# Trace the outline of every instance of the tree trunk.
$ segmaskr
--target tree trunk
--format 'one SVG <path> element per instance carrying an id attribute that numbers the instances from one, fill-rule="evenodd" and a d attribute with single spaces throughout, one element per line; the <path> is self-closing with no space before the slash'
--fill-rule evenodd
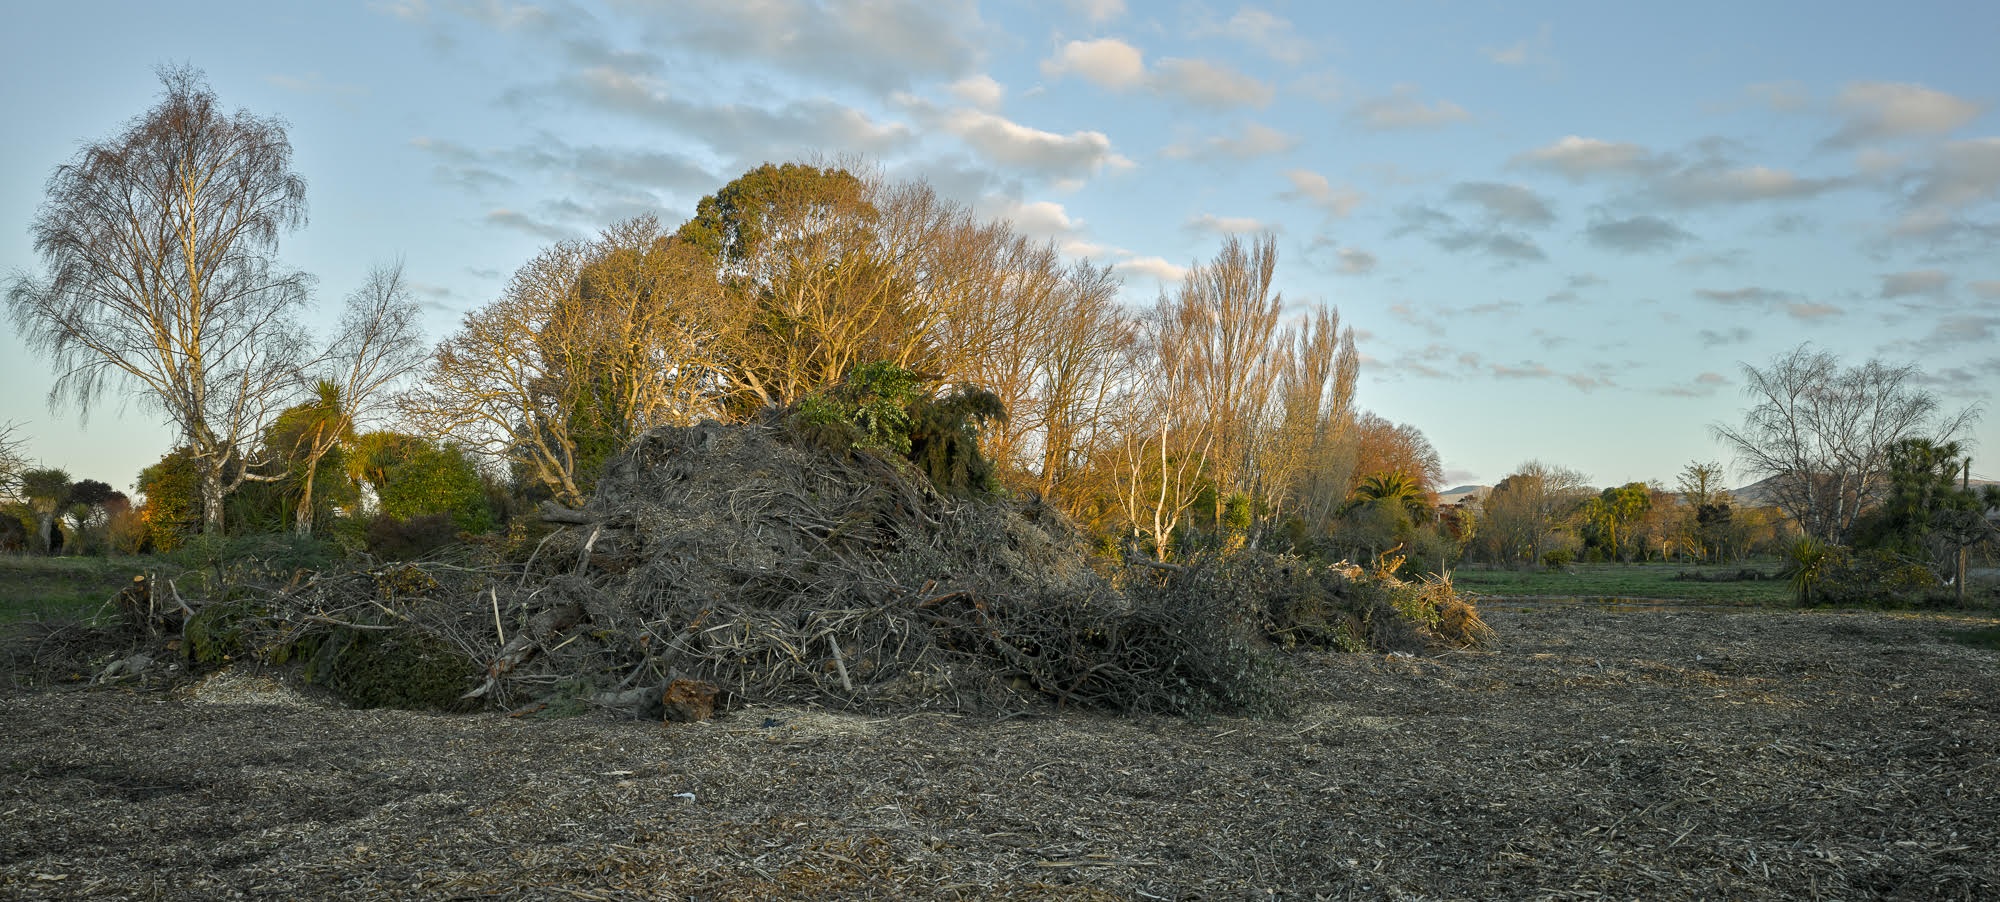
<path id="1" fill-rule="evenodd" d="M 318 460 L 314 459 L 308 463 L 304 477 L 301 496 L 295 510 L 295 534 L 300 537 L 308 537 L 312 534 L 314 514 L 313 498 L 314 484 Z"/>
<path id="2" fill-rule="evenodd" d="M 224 494 L 222 467 L 222 461 L 207 466 L 202 474 L 200 490 L 203 504 L 203 533 L 219 536 L 223 534 L 225 525 L 223 504 Z"/>

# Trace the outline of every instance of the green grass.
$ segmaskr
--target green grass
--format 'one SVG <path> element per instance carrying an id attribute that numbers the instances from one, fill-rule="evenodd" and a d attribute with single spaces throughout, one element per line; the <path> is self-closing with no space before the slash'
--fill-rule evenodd
<path id="1" fill-rule="evenodd" d="M 0 554 L 0 624 L 29 620 L 72 617 L 85 618 L 92 616 L 151 562 L 143 558 L 47 557 Z"/>
<path id="2" fill-rule="evenodd" d="M 1686 600 L 1735 604 L 1790 605 L 1793 596 L 1789 585 L 1781 579 L 1717 582 L 1676 580 L 1676 575 L 1683 572 L 1734 573 L 1749 566 L 1771 575 L 1776 565 L 1701 566 L 1672 564 L 1577 564 L 1567 571 L 1462 569 L 1452 572 L 1453 583 L 1463 590 L 1492 597 L 1550 596 Z"/>

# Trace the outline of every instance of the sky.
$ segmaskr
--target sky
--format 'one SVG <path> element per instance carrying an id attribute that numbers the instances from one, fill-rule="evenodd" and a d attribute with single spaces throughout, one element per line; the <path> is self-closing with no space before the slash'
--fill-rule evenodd
<path id="1" fill-rule="evenodd" d="M 1259 4 L 1068 0 L 981 4 L 948 0 L 437 0 L 11 3 L 0 47 L 0 279 L 41 271 L 29 232 L 50 173 L 86 143 L 111 138 L 158 99 L 157 65 L 197 66 L 226 106 L 286 120 L 311 220 L 281 241 L 280 261 L 317 277 L 309 323 L 323 330 L 372 266 L 401 259 L 439 340 L 542 248 L 647 212 L 678 224 L 702 197 L 764 161 L 864 159 L 894 179 L 914 179 L 1123 275 L 1126 301 L 1146 305 L 1232 234 L 1276 236 L 1279 285 L 1291 311 L 1332 304 L 1363 353 L 1359 405 L 1424 431 L 1443 457 L 1447 484 L 1495 482 L 1531 458 L 1576 469 L 1599 485 L 1673 478 L 1690 461 L 1732 461 L 1709 427 L 1741 421 L 1744 364 L 1761 365 L 1805 341 L 1859 362 L 1915 363 L 1947 406 L 1988 405 L 2000 381 L 2000 5 L 1988 2 L 1267 2 Z M 20 422 L 31 458 L 124 488 L 176 441 L 155 410 L 110 398 L 87 421 L 45 403 L 52 376 L 7 321 L 0 328 L 0 423 Z M 1971 438 L 1975 477 L 2000 477 L 2000 411 L 1989 410 Z"/>

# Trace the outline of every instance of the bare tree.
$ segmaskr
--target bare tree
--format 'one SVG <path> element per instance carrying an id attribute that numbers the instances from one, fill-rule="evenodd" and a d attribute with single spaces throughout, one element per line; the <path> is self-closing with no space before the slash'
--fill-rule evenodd
<path id="1" fill-rule="evenodd" d="M 1484 503 L 1479 539 L 1493 559 L 1512 567 L 1523 561 L 1536 563 L 1563 538 L 1575 516 L 1592 495 L 1583 473 L 1561 467 L 1530 460 L 1497 484 Z"/>
<path id="2" fill-rule="evenodd" d="M 565 503 L 581 503 L 594 477 L 593 465 L 644 430 L 665 423 L 685 423 L 721 413 L 735 388 L 731 338 L 741 334 L 740 311 L 716 282 L 710 259 L 661 231 L 653 217 L 642 217 L 610 227 L 596 241 L 557 243 L 520 268 L 501 299 L 467 314 L 460 330 L 437 348 L 416 387 L 404 397 L 403 411 L 430 433 L 452 436 L 493 458 L 510 462 Z"/>
<path id="3" fill-rule="evenodd" d="M 251 473 L 242 450 L 287 398 L 305 340 L 293 314 L 307 297 L 309 277 L 279 269 L 274 259 L 280 234 L 305 222 L 305 182 L 291 170 L 291 149 L 282 122 L 241 111 L 225 114 L 198 70 L 162 68 L 163 98 L 115 138 L 84 147 L 74 160 L 56 169 L 33 227 L 35 247 L 49 270 L 43 279 L 17 274 L 7 294 L 13 318 L 30 345 L 53 356 L 59 373 L 49 398 L 53 408 L 72 404 L 86 418 L 94 402 L 113 386 L 156 407 L 179 428 L 200 472 L 205 530 L 218 533 L 223 527 L 223 498 Z"/>
<path id="4" fill-rule="evenodd" d="M 1279 341 L 1276 418 L 1265 429 L 1259 441 L 1258 492 L 1271 521 L 1290 516 L 1321 526 L 1332 516 L 1345 496 L 1354 468 L 1353 399 L 1358 373 L 1358 356 L 1351 328 L 1341 329 L 1337 310 L 1323 306 L 1283 333 Z"/>
<path id="5" fill-rule="evenodd" d="M 1189 411 L 1200 410 L 1208 418 L 1214 458 L 1210 473 L 1217 484 L 1215 517 L 1220 523 L 1225 496 L 1246 490 L 1253 480 L 1257 432 L 1262 426 L 1277 374 L 1275 335 L 1284 299 L 1271 290 L 1276 263 L 1276 239 L 1266 234 L 1247 249 L 1237 237 L 1230 237 L 1212 262 L 1190 268 L 1179 289 L 1160 312 L 1174 321 L 1173 328 L 1184 353 L 1195 393 Z"/>
<path id="6" fill-rule="evenodd" d="M 1144 338 L 1132 347 L 1134 358 L 1129 368 L 1133 386 L 1127 402 L 1127 420 L 1119 426 L 1118 495 L 1134 539 L 1150 539 L 1156 556 L 1163 560 L 1171 554 L 1172 535 L 1198 498 L 1203 479 L 1212 479 L 1218 420 L 1200 405 L 1203 394 L 1203 361 L 1194 330 L 1200 326 L 1185 315 L 1181 300 L 1163 295 L 1144 321 Z"/>
<path id="7" fill-rule="evenodd" d="M 1740 427 L 1713 425 L 1714 435 L 1737 453 L 1738 468 L 1752 476 L 1769 478 L 1770 497 L 1806 534 L 1831 542 L 1845 542 L 1859 513 L 1879 502 L 1887 489 L 1888 448 L 1902 439 L 1917 437 L 1949 442 L 1977 418 L 1976 408 L 1947 413 L 1935 395 L 1917 386 L 1921 371 L 1914 364 L 1893 367 L 1875 359 L 1855 367 L 1843 367 L 1835 354 L 1803 344 L 1760 368 L 1744 363 L 1745 393 L 1753 402 Z"/>
<path id="8" fill-rule="evenodd" d="M 301 472 L 300 498 L 294 512 L 294 532 L 302 536 L 311 534 L 314 517 L 314 480 L 321 461 L 336 448 L 349 441 L 359 428 L 380 420 L 393 404 L 392 389 L 422 364 L 427 356 L 419 323 L 419 308 L 406 283 L 401 261 L 372 268 L 362 286 L 348 297 L 338 331 L 323 353 L 300 370 L 304 381 L 311 386 L 312 400 L 286 413 L 297 413 L 287 432 L 292 444 L 290 455 Z"/>
<path id="9" fill-rule="evenodd" d="M 30 464 L 24 453 L 26 438 L 17 434 L 20 428 L 20 423 L 10 422 L 0 425 L 0 497 L 13 496 L 20 488 L 20 477 Z"/>

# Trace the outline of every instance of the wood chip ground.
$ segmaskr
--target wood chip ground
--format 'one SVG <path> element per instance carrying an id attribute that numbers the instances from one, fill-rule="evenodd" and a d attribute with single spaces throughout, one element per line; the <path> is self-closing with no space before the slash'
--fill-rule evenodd
<path id="1" fill-rule="evenodd" d="M 1950 631 L 1993 626 L 1993 618 L 1520 604 L 1486 609 L 1503 640 L 1495 651 L 1424 658 L 1323 654 L 1298 659 L 1295 717 L 1264 720 L 1063 715 L 984 720 L 933 714 L 873 719 L 801 709 L 751 708 L 693 725 L 345 710 L 280 686 L 237 677 L 206 697 L 97 688 L 0 697 L 0 896 L 11 898 L 672 899 L 883 898 L 1366 899 L 1995 899 L 2000 887 L 2000 654 L 1949 642 Z"/>

